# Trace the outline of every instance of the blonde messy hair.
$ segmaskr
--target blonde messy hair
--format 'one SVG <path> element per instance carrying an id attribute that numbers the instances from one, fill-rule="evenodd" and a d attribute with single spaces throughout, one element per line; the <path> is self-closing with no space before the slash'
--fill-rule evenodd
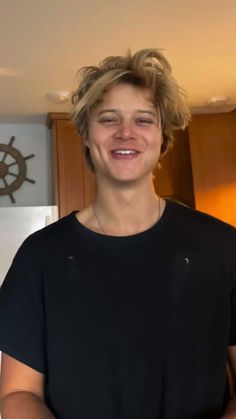
<path id="1" fill-rule="evenodd" d="M 132 55 L 130 51 L 124 56 L 111 56 L 106 58 L 97 66 L 88 66 L 81 69 L 79 73 L 81 80 L 78 88 L 72 96 L 72 101 L 74 108 L 72 115 L 72 119 L 79 135 L 85 140 L 88 136 L 88 126 L 91 113 L 102 99 L 103 94 L 113 86 L 120 83 L 128 83 L 141 88 L 148 88 L 151 92 L 154 106 L 160 111 L 163 141 L 161 149 L 161 155 L 165 154 L 173 140 L 173 131 L 176 129 L 184 129 L 187 125 L 190 118 L 190 114 L 186 102 L 185 94 L 173 77 L 170 64 L 159 49 L 142 49 Z M 85 146 L 85 157 L 91 169 L 95 170 L 90 155 L 89 148 Z"/>

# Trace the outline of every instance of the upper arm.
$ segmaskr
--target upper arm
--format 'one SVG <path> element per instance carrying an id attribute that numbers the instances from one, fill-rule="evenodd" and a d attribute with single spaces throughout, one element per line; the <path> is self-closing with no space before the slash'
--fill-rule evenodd
<path id="1" fill-rule="evenodd" d="M 15 359 L 20 360 L 22 363 L 43 374 L 45 370 L 45 343 L 44 314 L 44 294 L 41 268 L 34 252 L 31 251 L 30 242 L 25 242 L 18 251 L 2 285 L 0 291 L 0 349 L 3 353 L 8 354 Z M 11 365 L 8 358 L 4 356 L 3 363 L 7 362 L 7 369 L 11 370 Z M 16 362 L 14 362 L 14 371 L 16 368 Z"/>
<path id="2" fill-rule="evenodd" d="M 234 376 L 235 379 L 236 377 L 236 346 L 229 346 L 228 351 L 228 356 L 231 369 L 232 372 Z"/>
<path id="3" fill-rule="evenodd" d="M 228 347 L 228 362 L 227 375 L 230 392 L 231 396 L 235 393 L 236 387 L 236 346 L 234 345 Z"/>
<path id="4" fill-rule="evenodd" d="M 17 360 L 6 354 L 2 353 L 1 371 L 0 388 L 0 398 L 3 399 L 7 395 L 14 392 L 23 391 L 27 392 L 32 393 L 38 397 L 43 400 L 44 398 L 44 375 Z"/>

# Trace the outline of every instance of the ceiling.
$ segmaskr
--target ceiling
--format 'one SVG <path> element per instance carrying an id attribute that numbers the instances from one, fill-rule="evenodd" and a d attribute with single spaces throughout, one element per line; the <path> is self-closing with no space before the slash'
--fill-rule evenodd
<path id="1" fill-rule="evenodd" d="M 84 0 L 0 0 L 0 122 L 11 123 L 41 123 L 45 121 L 47 112 L 64 112 L 70 109 L 70 104 L 53 104 L 46 98 L 47 92 L 66 90 L 72 91 L 76 85 L 76 72 L 81 66 L 96 64 L 107 55 L 121 55 L 129 48 L 133 51 L 142 48 L 150 47 L 161 48 L 172 65 L 174 75 L 186 92 L 193 113 L 221 111 L 228 111 L 236 108 L 236 0 Z M 207 99 L 212 96 L 224 95 L 230 98 L 228 104 L 222 108 L 210 108 L 206 106 Z"/>

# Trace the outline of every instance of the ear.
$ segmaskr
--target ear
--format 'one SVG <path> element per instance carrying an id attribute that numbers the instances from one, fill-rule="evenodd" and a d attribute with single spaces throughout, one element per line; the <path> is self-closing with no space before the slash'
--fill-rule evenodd
<path id="1" fill-rule="evenodd" d="M 163 132 L 161 129 L 161 134 L 160 143 L 162 147 L 163 141 Z"/>
<path id="2" fill-rule="evenodd" d="M 160 157 L 163 153 L 163 147 L 164 143 L 163 132 L 161 132 L 160 145 Z"/>
<path id="3" fill-rule="evenodd" d="M 87 137 L 83 139 L 83 146 L 85 146 L 89 148 L 90 148 L 90 143 L 88 137 Z"/>
<path id="4" fill-rule="evenodd" d="M 162 150 L 163 144 L 163 132 L 161 129 L 160 138 L 160 150 Z"/>

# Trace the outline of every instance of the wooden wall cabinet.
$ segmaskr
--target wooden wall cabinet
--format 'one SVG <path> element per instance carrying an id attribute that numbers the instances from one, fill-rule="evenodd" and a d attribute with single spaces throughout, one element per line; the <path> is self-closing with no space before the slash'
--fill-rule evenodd
<path id="1" fill-rule="evenodd" d="M 194 115 L 189 126 L 189 136 L 193 177 L 194 192 L 196 209 L 197 209 L 212 215 L 226 222 L 236 226 L 236 111 L 228 113 Z"/>
<path id="2" fill-rule="evenodd" d="M 54 203 L 59 207 L 59 217 L 66 215 L 73 210 L 79 210 L 88 205 L 94 199 L 95 193 L 95 182 L 94 177 L 84 160 L 82 144 L 81 140 L 76 133 L 74 128 L 69 119 L 68 114 L 54 113 L 49 113 L 47 120 L 47 126 L 51 129 L 52 139 L 52 155 L 53 177 Z"/>
<path id="3" fill-rule="evenodd" d="M 193 182 L 191 160 L 188 130 L 183 130 L 175 131 L 175 140 L 172 148 L 168 152 L 160 161 L 160 168 L 155 171 L 154 185 L 157 192 L 161 197 L 169 198 L 187 205 L 193 208 L 195 207 L 193 186 Z"/>
<path id="4" fill-rule="evenodd" d="M 47 120 L 47 126 L 51 129 L 52 145 L 52 153 L 54 202 L 59 208 L 59 216 L 61 217 L 69 213 L 73 210 L 79 210 L 88 205 L 92 202 L 95 196 L 95 182 L 94 177 L 87 165 L 84 159 L 81 141 L 69 119 L 68 114 L 58 113 L 49 113 Z M 191 163 L 189 146 L 188 131 L 177 131 L 175 145 L 161 161 L 161 169 L 155 170 L 154 185 L 156 190 L 161 196 L 179 201 L 194 207 L 194 199 Z"/>
<path id="5" fill-rule="evenodd" d="M 176 140 L 173 148 L 161 161 L 162 168 L 155 170 L 154 186 L 158 194 L 184 203 L 192 207 L 207 213 L 236 226 L 236 111 L 228 113 L 194 115 L 188 128 L 184 131 L 175 131 Z M 95 182 L 94 177 L 84 161 L 81 141 L 69 120 L 68 114 L 54 113 L 48 115 L 47 125 L 52 130 L 52 141 L 53 171 L 55 202 L 59 207 L 60 218 L 75 209 L 80 209 L 90 204 L 95 197 Z"/>

